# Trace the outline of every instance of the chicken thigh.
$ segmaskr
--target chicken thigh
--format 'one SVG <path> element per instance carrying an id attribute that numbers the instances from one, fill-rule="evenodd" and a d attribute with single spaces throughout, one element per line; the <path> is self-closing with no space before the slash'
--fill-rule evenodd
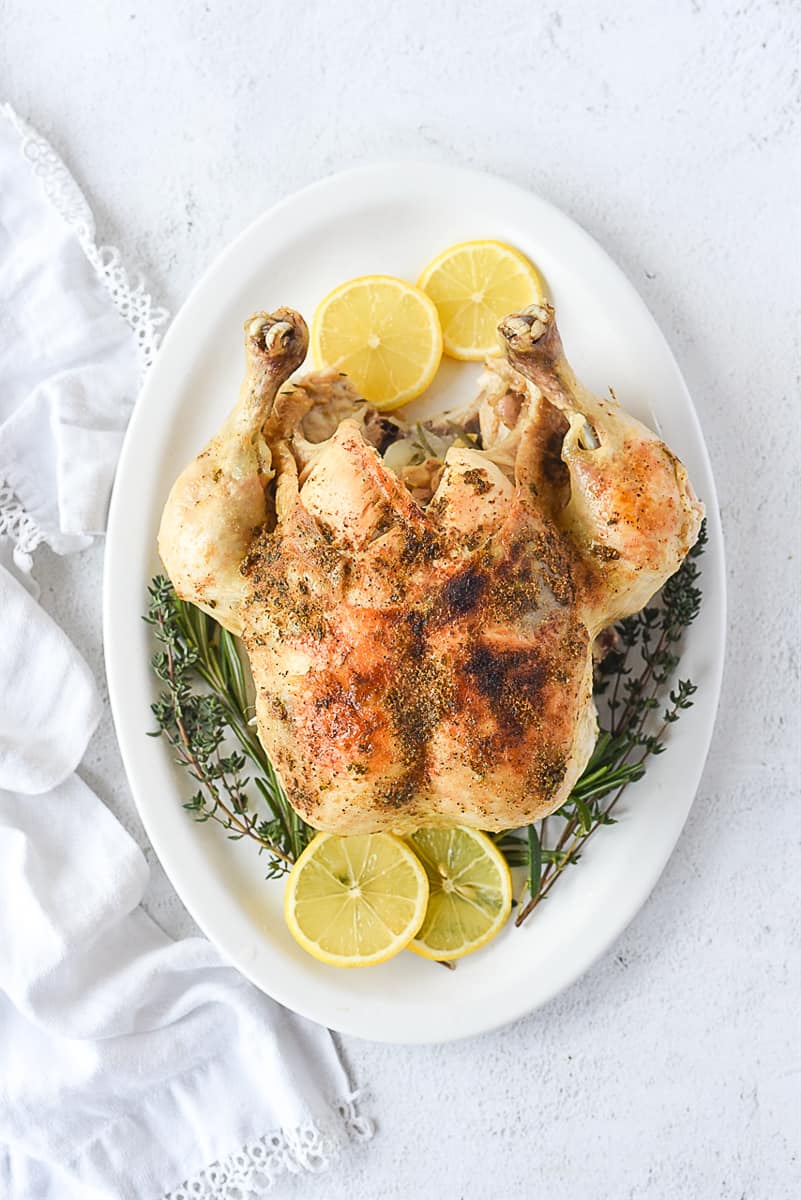
<path id="1" fill-rule="evenodd" d="M 575 379 L 565 359 L 551 307 L 544 304 L 505 319 L 499 331 L 506 358 L 489 361 L 478 400 L 467 409 L 411 430 L 401 416 L 381 417 L 359 400 L 342 377 L 320 376 L 280 389 L 306 352 L 303 319 L 287 310 L 254 318 L 246 325 L 247 373 L 239 404 L 224 428 L 175 484 L 165 509 L 159 541 L 162 558 L 179 595 L 200 604 L 243 638 L 254 678 L 258 732 L 297 811 L 314 827 L 346 835 L 460 823 L 494 831 L 537 820 L 563 803 L 592 753 L 597 728 L 592 689 L 592 641 L 607 624 L 641 607 L 680 564 L 697 536 L 703 512 L 677 459 L 658 438 L 614 403 L 591 396 Z"/>

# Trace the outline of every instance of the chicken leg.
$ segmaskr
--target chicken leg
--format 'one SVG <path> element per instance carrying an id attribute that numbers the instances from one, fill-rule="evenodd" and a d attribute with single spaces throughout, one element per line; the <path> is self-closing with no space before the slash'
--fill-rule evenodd
<path id="1" fill-rule="evenodd" d="M 239 612 L 244 582 L 240 569 L 254 535 L 268 520 L 267 486 L 274 475 L 270 447 L 262 432 L 266 423 L 278 428 L 289 419 L 284 410 L 294 394 L 275 402 L 282 385 L 304 360 L 308 344 L 308 330 L 302 317 L 291 309 L 278 309 L 274 314 L 258 313 L 245 324 L 246 373 L 236 405 L 217 434 L 179 476 L 168 497 L 158 536 L 159 553 L 180 598 L 195 603 L 235 635 L 243 631 Z"/>
<path id="2" fill-rule="evenodd" d="M 552 307 L 547 302 L 506 318 L 498 328 L 510 364 L 539 389 L 546 401 L 565 416 L 570 425 L 563 439 L 561 457 L 570 475 L 570 497 L 555 521 L 570 536 L 584 562 L 586 618 L 593 636 L 610 623 L 640 609 L 678 568 L 698 536 L 704 509 L 696 498 L 683 465 L 656 435 L 622 409 L 614 399 L 598 399 L 577 380 L 565 356 Z"/>

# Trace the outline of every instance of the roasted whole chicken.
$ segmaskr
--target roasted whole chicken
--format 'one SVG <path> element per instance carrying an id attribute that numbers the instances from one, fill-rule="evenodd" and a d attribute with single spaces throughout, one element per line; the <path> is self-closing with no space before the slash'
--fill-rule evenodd
<path id="1" fill-rule="evenodd" d="M 682 465 L 660 439 L 613 401 L 593 396 L 578 382 L 566 360 L 551 306 L 544 304 L 505 318 L 498 330 L 505 355 L 488 360 L 474 404 L 421 425 L 378 413 L 361 400 L 345 377 L 325 372 L 287 383 L 307 355 L 307 330 L 301 315 L 287 309 L 254 315 L 245 325 L 246 372 L 238 402 L 222 428 L 177 480 L 166 502 L 159 537 L 159 551 L 178 595 L 204 609 L 244 642 L 255 683 L 258 732 L 296 809 L 313 827 L 346 835 L 461 823 L 493 832 L 535 821 L 562 804 L 592 754 L 597 726 L 592 692 L 593 642 L 609 624 L 641 608 L 678 567 L 698 534 L 703 512 Z"/>

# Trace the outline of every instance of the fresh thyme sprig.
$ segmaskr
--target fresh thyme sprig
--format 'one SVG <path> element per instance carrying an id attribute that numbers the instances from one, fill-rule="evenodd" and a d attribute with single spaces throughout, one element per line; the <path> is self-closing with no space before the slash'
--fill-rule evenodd
<path id="1" fill-rule="evenodd" d="M 670 687 L 680 662 L 679 644 L 685 631 L 698 615 L 701 606 L 700 571 L 697 561 L 707 543 L 706 527 L 702 525 L 699 538 L 682 565 L 662 589 L 658 603 L 620 622 L 615 629 L 617 644 L 604 658 L 597 669 L 596 695 L 606 697 L 606 728 L 602 727 L 592 756 L 565 804 L 552 816 L 522 831 L 510 831 L 494 837 L 511 866 L 526 866 L 527 876 L 515 923 L 520 926 L 549 893 L 566 868 L 579 861 L 581 851 L 599 827 L 616 823 L 612 814 L 626 788 L 643 777 L 649 757 L 664 752 L 666 731 L 693 702 L 696 686 L 687 678 Z M 661 722 L 656 714 L 662 708 Z"/>
<path id="2" fill-rule="evenodd" d="M 281 875 L 294 863 L 309 839 L 311 831 L 293 810 L 270 761 L 251 726 L 253 710 L 248 698 L 246 677 L 233 637 L 200 609 L 177 598 L 169 580 L 158 575 L 149 586 L 150 601 L 146 618 L 162 648 L 151 659 L 153 671 L 166 688 L 151 707 L 158 726 L 152 736 L 164 736 L 173 748 L 177 759 L 200 786 L 183 807 L 199 821 L 213 820 L 227 829 L 232 840 L 250 837 L 269 855 L 268 877 Z M 269 814 L 252 804 L 251 783 Z M 256 770 L 252 778 L 244 776 L 248 760 Z M 229 747 L 238 741 L 239 749 Z"/>

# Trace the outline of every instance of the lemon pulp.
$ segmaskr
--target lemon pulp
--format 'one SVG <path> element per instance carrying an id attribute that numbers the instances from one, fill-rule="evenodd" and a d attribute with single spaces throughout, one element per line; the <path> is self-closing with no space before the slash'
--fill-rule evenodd
<path id="1" fill-rule="evenodd" d="M 465 826 L 447 829 L 423 829 L 410 836 L 407 841 L 422 863 L 429 880 L 429 899 L 424 921 L 408 948 L 427 958 L 448 961 L 462 957 L 478 949 L 494 937 L 507 919 L 511 910 L 512 890 L 511 876 L 505 859 L 486 835 Z"/>
<path id="2" fill-rule="evenodd" d="M 308 845 L 289 874 L 285 896 L 285 918 L 291 933 L 302 947 L 320 961 L 342 967 L 369 966 L 385 961 L 406 947 L 424 919 L 428 897 L 427 874 L 410 848 L 400 839 L 384 833 L 344 838 L 322 832 Z"/>
<path id="3" fill-rule="evenodd" d="M 544 289 L 542 280 L 535 266 L 517 250 L 499 241 L 482 240 L 459 243 L 447 249 L 430 262 L 421 275 L 417 285 L 434 301 L 442 326 L 444 352 L 451 357 L 466 360 L 479 359 L 498 351 L 497 326 L 502 318 L 543 299 Z"/>
<path id="4" fill-rule="evenodd" d="M 316 309 L 312 324 L 311 339 L 312 355 L 318 367 L 335 369 L 348 375 L 365 399 L 380 410 L 391 410 L 418 396 L 431 382 L 439 365 L 442 353 L 442 335 L 436 308 L 432 300 L 417 288 L 405 281 L 391 276 L 373 275 L 359 277 L 342 284 L 327 295 Z"/>

